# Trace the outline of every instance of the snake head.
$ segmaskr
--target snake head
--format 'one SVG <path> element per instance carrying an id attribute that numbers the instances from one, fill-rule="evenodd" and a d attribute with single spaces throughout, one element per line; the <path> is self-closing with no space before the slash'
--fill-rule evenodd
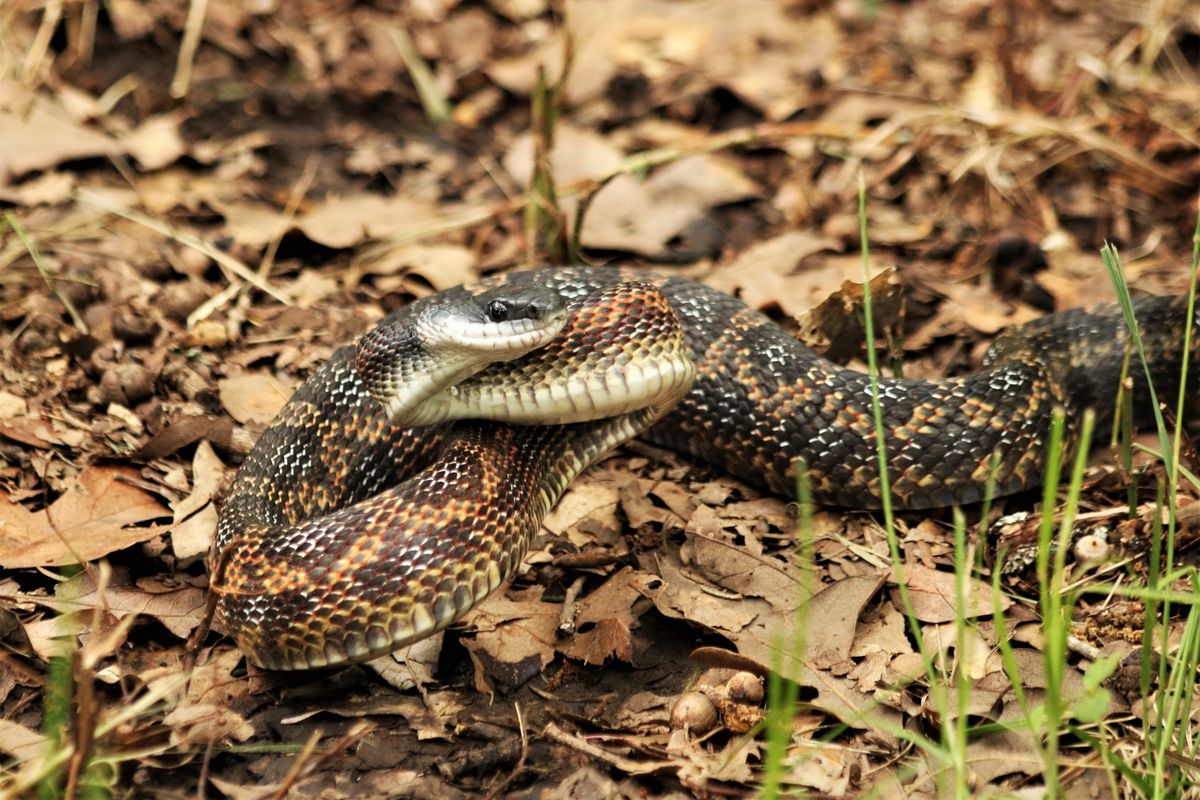
<path id="1" fill-rule="evenodd" d="M 567 316 L 566 303 L 557 292 L 542 286 L 498 287 L 475 292 L 462 288 L 422 298 L 385 319 L 361 339 L 357 347 L 355 367 L 370 394 L 383 405 L 394 425 L 428 424 L 419 411 L 424 401 L 494 363 L 514 360 L 550 342 L 562 328 Z"/>

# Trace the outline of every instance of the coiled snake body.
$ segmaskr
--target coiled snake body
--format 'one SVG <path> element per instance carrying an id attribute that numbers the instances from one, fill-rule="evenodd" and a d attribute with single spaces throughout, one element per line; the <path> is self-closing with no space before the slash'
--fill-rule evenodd
<path id="1" fill-rule="evenodd" d="M 881 502 L 869 377 L 827 362 L 739 300 L 694 282 L 617 268 L 578 267 L 509 273 L 420 300 L 394 314 L 358 344 L 342 348 L 299 389 L 241 467 L 222 514 L 213 569 L 218 619 L 256 663 L 275 670 L 317 667 L 372 658 L 450 625 L 510 577 L 542 520 L 575 475 L 618 443 L 636 435 L 698 457 L 779 494 L 794 494 L 794 462 L 804 460 L 816 502 L 854 508 L 877 508 Z M 1062 405 L 1072 421 L 1082 408 L 1112 409 L 1127 351 L 1127 331 L 1119 308 L 1062 312 L 1006 332 L 995 341 L 979 373 L 940 381 L 884 379 L 879 383 L 893 499 L 902 508 L 918 509 L 982 500 L 995 459 L 995 495 L 1009 494 L 1038 484 L 1053 409 Z M 1134 303 L 1156 387 L 1165 398 L 1177 381 L 1187 307 L 1180 298 L 1145 298 Z M 452 353 L 445 341 L 474 338 L 513 346 L 501 364 L 473 363 Z M 1144 379 L 1134 364 L 1135 402 L 1145 407 Z M 484 415 L 529 424 L 443 420 Z M 445 309 L 467 310 L 445 325 Z M 421 328 L 455 330 L 453 338 Z M 508 326 L 489 337 L 485 325 Z"/>

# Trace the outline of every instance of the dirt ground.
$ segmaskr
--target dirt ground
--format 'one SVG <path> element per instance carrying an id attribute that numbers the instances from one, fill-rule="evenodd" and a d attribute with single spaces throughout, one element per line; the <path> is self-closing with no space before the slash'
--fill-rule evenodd
<path id="1" fill-rule="evenodd" d="M 766 311 L 832 358 L 863 367 L 858 186 L 863 181 L 884 363 L 920 378 L 970 372 L 996 332 L 1049 311 L 1113 299 L 1098 250 L 1114 243 L 1136 292 L 1186 291 L 1200 184 L 1200 6 L 1190 2 L 765 0 L 190 0 L 9 0 L 0 5 L 0 684 L 0 794 L 110 793 L 123 797 L 748 797 L 763 780 L 761 677 L 779 669 L 800 687 L 781 786 L 813 796 L 935 796 L 947 767 L 902 734 L 933 736 L 948 722 L 928 690 L 895 590 L 891 558 L 879 515 L 819 509 L 812 520 L 814 564 L 797 557 L 795 507 L 700 464 L 635 441 L 577 479 L 550 517 L 511 587 L 450 631 L 401 656 L 329 673 L 282 675 L 259 672 L 217 631 L 185 650 L 204 613 L 209 545 L 232 475 L 287 397 L 333 350 L 406 301 L 487 273 L 565 257 L 540 234 L 560 223 L 590 263 L 638 263 L 704 281 Z M 905 570 L 925 639 L 954 666 L 952 514 L 941 511 L 898 518 Z M 970 787 L 979 794 L 1038 793 L 1045 765 L 1029 731 L 980 730 L 966 748 Z M 969 583 L 976 644 L 969 659 L 971 724 L 1007 719 L 1016 702 L 999 656 L 987 568 Z M 1126 522 L 1128 476 L 1099 451 L 1085 481 L 1084 517 L 1134 538 L 1152 524 L 1155 464 L 1139 466 L 1142 517 Z M 1084 594 L 1075 612 L 1075 634 L 1104 653 L 1130 651 L 1142 641 L 1143 607 L 1133 600 Z M 1035 578 L 1007 577 L 1006 627 L 1027 692 L 1045 685 Z M 1073 798 L 1120 795 L 1096 750 L 1067 736 L 1059 776 Z M 1114 740 L 1139 738 L 1144 710 L 1114 689 L 1099 718 Z M 779 633 L 800 607 L 813 623 L 803 659 L 779 668 Z M 673 723 L 671 709 L 692 684 L 711 725 Z M 1117 553 L 1098 577 L 1142 580 L 1144 556 Z M 1088 657 L 1074 654 L 1062 685 L 1069 698 L 1085 697 Z M 999 502 L 993 514 L 1039 510 L 1037 496 Z"/>

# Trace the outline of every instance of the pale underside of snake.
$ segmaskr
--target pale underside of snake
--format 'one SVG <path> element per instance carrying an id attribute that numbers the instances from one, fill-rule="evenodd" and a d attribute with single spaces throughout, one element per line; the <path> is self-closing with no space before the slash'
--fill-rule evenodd
<path id="1" fill-rule="evenodd" d="M 778 494 L 795 493 L 795 464 L 803 462 L 816 502 L 852 508 L 878 508 L 881 493 L 869 376 L 827 362 L 739 300 L 696 283 L 630 269 L 577 267 L 508 273 L 418 300 L 389 317 L 357 343 L 341 349 L 298 390 L 243 464 L 223 510 L 212 571 L 218 620 L 257 665 L 275 669 L 313 668 L 371 659 L 451 625 L 510 578 L 549 510 L 576 475 L 619 443 L 637 435 L 702 459 Z M 1126 324 L 1116 306 L 1051 315 L 1000 335 L 977 373 L 938 381 L 879 379 L 891 496 L 900 508 L 919 509 L 977 502 L 989 490 L 998 497 L 1039 485 L 1053 409 L 1067 410 L 1068 452 L 1082 408 L 1111 412 L 1128 354 Z M 1144 298 L 1135 303 L 1152 381 L 1164 397 L 1177 387 L 1187 306 L 1178 298 Z M 1134 404 L 1146 411 L 1145 374 L 1134 368 Z"/>

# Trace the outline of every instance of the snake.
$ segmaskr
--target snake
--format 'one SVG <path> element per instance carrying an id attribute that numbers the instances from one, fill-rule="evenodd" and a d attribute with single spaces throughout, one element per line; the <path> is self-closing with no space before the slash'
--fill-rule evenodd
<path id="1" fill-rule="evenodd" d="M 1177 391 L 1188 317 L 1186 298 L 1149 296 L 1132 301 L 1146 367 L 1140 368 L 1123 311 L 1116 305 L 1056 312 L 1001 332 L 974 373 L 934 380 L 871 376 L 824 359 L 763 313 L 703 283 L 628 267 L 579 266 L 504 272 L 412 301 L 336 352 L 301 385 L 246 457 L 228 493 L 218 524 L 210 570 L 218 623 L 257 666 L 277 670 L 321 668 L 369 660 L 425 638 L 459 620 L 512 577 L 544 518 L 575 477 L 615 447 L 635 436 L 701 460 L 770 492 L 795 497 L 801 471 L 816 503 L 852 509 L 879 509 L 886 491 L 897 509 L 916 510 L 968 504 L 1041 486 L 1051 423 L 1060 408 L 1066 417 L 1064 458 L 1075 446 L 1084 409 L 1095 409 L 1101 424 L 1111 417 L 1123 378 L 1131 385 L 1132 406 L 1145 418 L 1152 384 L 1164 398 Z M 887 483 L 881 476 L 877 435 L 883 430 Z"/>

